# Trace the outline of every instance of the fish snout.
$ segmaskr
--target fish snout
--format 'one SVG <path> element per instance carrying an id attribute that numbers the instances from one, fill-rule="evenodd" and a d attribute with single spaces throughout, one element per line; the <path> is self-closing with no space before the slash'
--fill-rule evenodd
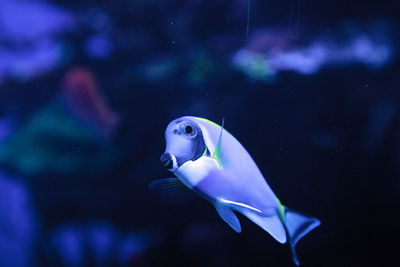
<path id="1" fill-rule="evenodd" d="M 165 153 L 161 155 L 160 160 L 163 166 L 168 169 L 171 170 L 172 170 L 173 166 L 174 168 L 176 164 L 174 164 L 176 161 L 174 156 L 168 153 Z"/>

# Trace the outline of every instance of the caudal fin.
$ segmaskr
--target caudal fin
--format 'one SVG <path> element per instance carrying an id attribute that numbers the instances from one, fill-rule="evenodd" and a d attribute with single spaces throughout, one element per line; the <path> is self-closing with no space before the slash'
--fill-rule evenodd
<path id="1" fill-rule="evenodd" d="M 320 225 L 320 221 L 316 218 L 311 217 L 292 210 L 285 207 L 285 214 L 284 223 L 288 238 L 289 244 L 291 248 L 293 261 L 298 266 L 300 265 L 295 249 L 297 243 L 302 237 L 315 228 Z"/>

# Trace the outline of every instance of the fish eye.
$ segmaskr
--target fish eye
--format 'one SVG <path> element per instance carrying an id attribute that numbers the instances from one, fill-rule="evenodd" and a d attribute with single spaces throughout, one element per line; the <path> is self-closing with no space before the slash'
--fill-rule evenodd
<path id="1" fill-rule="evenodd" d="M 185 125 L 183 129 L 184 129 L 184 131 L 185 135 L 192 136 L 194 135 L 195 131 L 193 127 L 191 125 L 187 124 L 188 125 Z"/>

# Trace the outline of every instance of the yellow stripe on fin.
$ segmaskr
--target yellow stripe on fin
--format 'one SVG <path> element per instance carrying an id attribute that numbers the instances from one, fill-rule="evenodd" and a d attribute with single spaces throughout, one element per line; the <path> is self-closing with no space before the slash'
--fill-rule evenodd
<path id="1" fill-rule="evenodd" d="M 215 150 L 212 156 L 214 158 L 217 160 L 221 168 L 222 167 L 223 167 L 221 155 L 221 150 L 222 136 L 224 124 L 224 118 L 222 121 L 221 129 L 217 145 L 216 146 Z"/>
<path id="2" fill-rule="evenodd" d="M 198 117 L 197 118 L 211 123 L 219 127 L 221 127 L 221 126 L 214 122 L 210 120 L 204 118 Z"/>

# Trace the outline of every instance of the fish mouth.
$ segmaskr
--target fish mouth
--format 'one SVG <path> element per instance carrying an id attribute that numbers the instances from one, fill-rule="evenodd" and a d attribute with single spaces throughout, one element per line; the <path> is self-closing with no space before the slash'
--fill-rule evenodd
<path id="1" fill-rule="evenodd" d="M 176 170 L 178 168 L 177 163 L 175 156 L 170 154 L 171 153 L 165 153 L 161 155 L 160 160 L 160 161 L 164 167 L 168 169 L 168 170 L 172 172 Z"/>

